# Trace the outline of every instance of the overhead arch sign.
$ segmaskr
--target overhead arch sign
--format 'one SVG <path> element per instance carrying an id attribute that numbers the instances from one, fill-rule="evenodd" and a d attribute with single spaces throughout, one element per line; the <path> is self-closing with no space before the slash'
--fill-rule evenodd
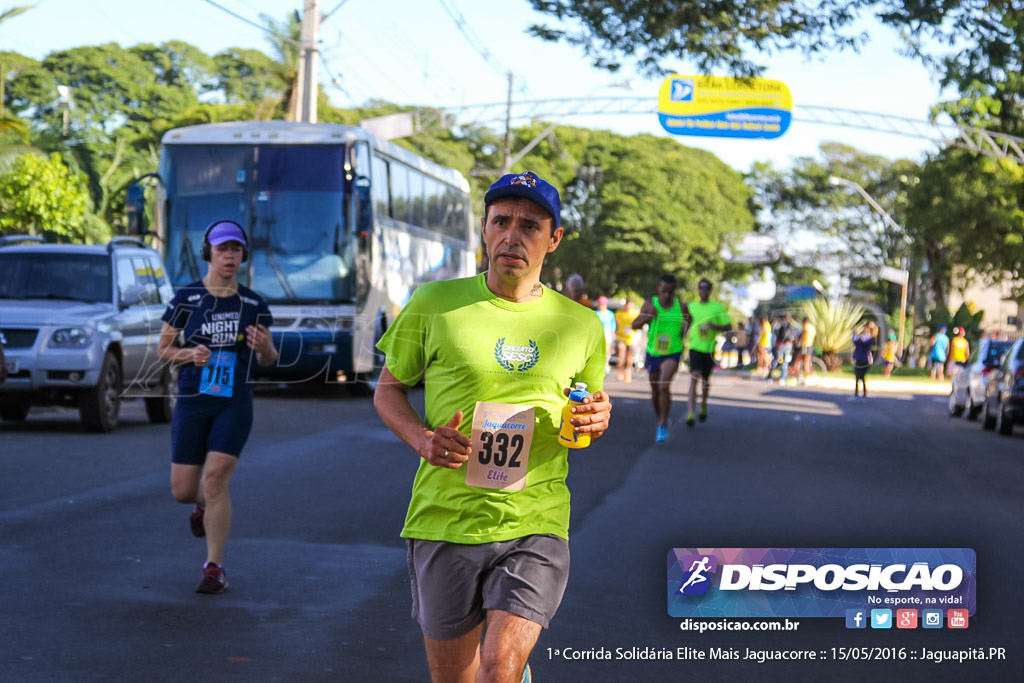
<path id="1" fill-rule="evenodd" d="M 659 91 L 658 116 L 664 129 L 672 134 L 740 138 L 775 138 L 781 136 L 788 128 L 791 120 L 792 100 L 788 87 L 781 81 L 765 79 L 741 79 L 725 77 L 672 75 L 663 82 Z"/>

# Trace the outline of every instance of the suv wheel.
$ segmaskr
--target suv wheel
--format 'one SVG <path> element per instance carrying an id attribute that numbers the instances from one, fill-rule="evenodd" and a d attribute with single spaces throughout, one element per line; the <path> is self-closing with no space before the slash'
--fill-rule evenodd
<path id="1" fill-rule="evenodd" d="M 996 424 L 996 417 L 992 416 L 990 411 L 988 398 L 987 395 L 983 403 L 982 414 L 982 428 L 986 430 L 993 430 Z"/>
<path id="2" fill-rule="evenodd" d="M 122 390 L 122 378 L 120 364 L 115 356 L 108 352 L 104 358 L 97 386 L 82 392 L 79 398 L 79 407 L 81 419 L 87 431 L 98 433 L 108 433 L 116 427 L 119 414 Z"/>
<path id="3" fill-rule="evenodd" d="M 1000 435 L 1008 435 L 1012 434 L 1013 428 L 1013 420 L 1006 413 L 1005 409 L 1001 406 L 997 414 L 996 421 L 996 429 Z"/>
<path id="4" fill-rule="evenodd" d="M 948 416 L 953 417 L 961 415 L 964 411 L 964 407 L 957 404 L 955 390 L 951 390 L 947 400 L 947 412 Z"/>
<path id="5" fill-rule="evenodd" d="M 144 399 L 147 416 L 150 422 L 156 424 L 166 424 L 171 422 L 176 401 L 178 372 L 169 365 L 164 370 L 157 386 L 151 389 L 152 395 Z"/>
<path id="6" fill-rule="evenodd" d="M 970 390 L 968 388 L 963 415 L 964 419 L 972 421 L 977 419 L 980 408 L 973 400 Z"/>
<path id="7" fill-rule="evenodd" d="M 3 421 L 12 422 L 21 422 L 25 420 L 30 410 L 30 405 L 26 402 L 22 402 L 11 400 L 0 402 L 0 417 Z"/>

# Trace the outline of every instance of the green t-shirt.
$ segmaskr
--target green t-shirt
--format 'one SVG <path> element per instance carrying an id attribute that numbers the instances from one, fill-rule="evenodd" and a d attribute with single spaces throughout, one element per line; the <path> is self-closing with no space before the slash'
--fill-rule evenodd
<path id="1" fill-rule="evenodd" d="M 565 482 L 568 471 L 567 449 L 557 442 L 562 408 L 568 403 L 562 389 L 577 381 L 586 382 L 591 393 L 602 389 L 605 370 L 605 339 L 599 319 L 590 310 L 545 287 L 540 298 L 526 303 L 509 302 L 488 290 L 484 273 L 476 277 L 427 283 L 420 287 L 377 345 L 386 355 L 386 367 L 400 382 L 411 386 L 425 379 L 425 421 L 430 429 L 447 423 L 458 409 L 465 415 L 458 429 L 469 437 L 477 400 L 535 406 L 535 425 L 524 490 L 506 491 L 468 486 L 465 482 L 467 464 L 457 469 L 439 468 L 421 459 L 401 537 L 475 544 L 509 540 L 533 534 L 552 534 L 568 539 L 570 496 Z"/>
<path id="2" fill-rule="evenodd" d="M 712 354 L 715 348 L 715 341 L 718 331 L 710 330 L 701 333 L 700 326 L 706 323 L 717 325 L 730 325 L 731 321 L 726 310 L 723 305 L 715 301 L 709 301 L 703 304 L 699 300 L 688 304 L 688 308 L 691 319 L 689 331 L 689 350 Z"/>
<path id="3" fill-rule="evenodd" d="M 682 352 L 683 346 L 682 331 L 683 321 L 683 316 L 681 304 L 678 298 L 673 297 L 673 302 L 671 307 L 667 309 L 662 308 L 657 295 L 651 299 L 656 312 L 655 316 L 648 324 L 648 354 L 654 356 L 665 356 Z"/>

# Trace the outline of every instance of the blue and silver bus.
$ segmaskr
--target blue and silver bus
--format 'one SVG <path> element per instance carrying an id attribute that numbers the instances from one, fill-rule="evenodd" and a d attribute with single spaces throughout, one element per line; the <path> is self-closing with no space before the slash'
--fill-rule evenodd
<path id="1" fill-rule="evenodd" d="M 472 275 L 476 269 L 478 237 L 472 223 L 468 182 L 459 172 L 439 166 L 357 127 L 277 121 L 202 124 L 168 131 L 163 137 L 159 173 L 161 183 L 154 225 L 173 286 L 180 287 L 206 274 L 199 255 L 205 227 L 214 220 L 231 219 L 243 225 L 249 233 L 250 253 L 239 280 L 267 298 L 276 322 L 271 330 L 281 354 L 278 365 L 260 372 L 276 381 L 313 379 L 322 375 L 329 380 L 375 380 L 382 363 L 374 345 L 417 285 L 427 281 Z"/>

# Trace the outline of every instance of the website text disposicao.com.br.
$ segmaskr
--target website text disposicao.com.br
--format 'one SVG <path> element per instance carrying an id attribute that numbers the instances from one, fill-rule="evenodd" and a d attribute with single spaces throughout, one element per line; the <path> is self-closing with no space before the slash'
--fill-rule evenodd
<path id="1" fill-rule="evenodd" d="M 707 632 L 734 631 L 794 631 L 798 630 L 800 622 L 794 620 L 786 619 L 779 621 L 712 619 L 702 618 L 698 619 L 683 619 L 680 624 L 680 630 L 701 634 Z"/>

